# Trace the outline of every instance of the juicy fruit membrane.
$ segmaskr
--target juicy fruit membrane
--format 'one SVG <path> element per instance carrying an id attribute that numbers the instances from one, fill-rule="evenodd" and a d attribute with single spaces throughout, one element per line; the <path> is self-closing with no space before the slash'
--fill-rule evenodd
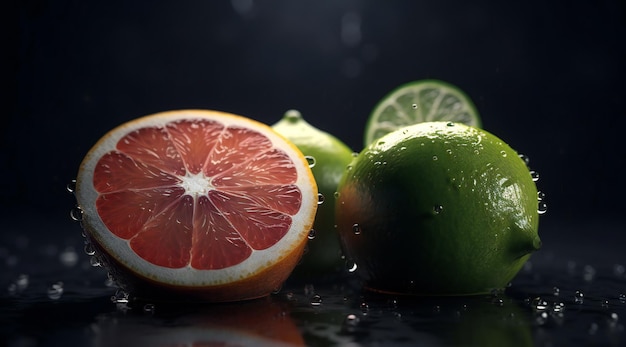
<path id="1" fill-rule="evenodd" d="M 280 287 L 302 255 L 317 207 L 317 188 L 307 161 L 299 150 L 268 126 L 244 117 L 208 110 L 181 110 L 155 114 L 126 123 L 107 133 L 88 153 L 82 163 L 77 177 L 76 194 L 77 202 L 83 213 L 82 221 L 88 240 L 121 287 L 139 296 L 150 296 L 161 291 L 167 295 L 184 293 L 188 298 L 198 298 L 208 301 L 233 301 L 263 296 Z"/>
<path id="2" fill-rule="evenodd" d="M 536 186 L 525 163 L 514 150 L 497 137 L 481 129 L 451 122 L 426 122 L 402 128 L 379 139 L 363 150 L 346 171 L 339 185 L 336 206 L 337 225 L 347 258 L 355 263 L 357 272 L 371 289 L 386 292 L 433 295 L 457 295 L 486 293 L 506 286 L 541 243 L 538 234 L 538 198 Z"/>
<path id="3" fill-rule="evenodd" d="M 436 121 L 451 121 L 477 127 L 481 127 L 481 121 L 477 110 L 472 101 L 462 90 L 448 83 L 438 80 L 419 80 L 399 86 L 381 99 L 370 115 L 366 127 L 363 145 L 367 146 L 377 139 L 386 134 L 402 127 L 423 122 Z"/>
<path id="4" fill-rule="evenodd" d="M 351 149 L 339 139 L 332 135 L 316 128 L 307 122 L 297 110 L 288 110 L 281 120 L 272 126 L 274 130 L 283 135 L 295 144 L 305 155 L 314 159 L 314 164 L 311 169 L 315 178 L 319 191 L 325 200 L 318 208 L 314 224 L 315 233 L 308 243 L 308 250 L 303 257 L 300 263 L 294 270 L 293 277 L 303 277 L 311 275 L 322 275 L 337 272 L 343 268 L 339 238 L 335 228 L 334 194 L 346 166 L 353 158 Z"/>

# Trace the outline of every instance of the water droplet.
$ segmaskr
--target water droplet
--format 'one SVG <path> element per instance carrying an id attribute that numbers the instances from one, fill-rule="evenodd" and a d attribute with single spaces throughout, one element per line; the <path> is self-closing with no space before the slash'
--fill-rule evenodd
<path id="1" fill-rule="evenodd" d="M 446 152 L 450 155 L 451 155 L 453 151 L 451 149 L 447 149 Z"/>
<path id="2" fill-rule="evenodd" d="M 70 218 L 75 221 L 79 222 L 82 221 L 83 217 L 83 213 L 82 209 L 78 206 L 76 206 L 70 210 Z"/>
<path id="3" fill-rule="evenodd" d="M 433 161 L 434 161 L 438 160 L 438 156 L 435 155 L 432 157 Z"/>
<path id="4" fill-rule="evenodd" d="M 608 308 L 609 306 L 609 300 L 604 299 L 603 301 L 602 299 L 601 306 L 604 308 Z"/>
<path id="5" fill-rule="evenodd" d="M 559 288 L 555 286 L 554 288 L 553 286 L 553 292 L 552 290 L 553 296 L 559 296 L 560 294 L 560 290 Z"/>
<path id="6" fill-rule="evenodd" d="M 574 302 L 578 304 L 582 304 L 584 301 L 584 293 L 578 290 L 575 293 L 574 298 Z"/>
<path id="7" fill-rule="evenodd" d="M 408 148 L 405 146 L 401 146 L 400 149 L 402 151 L 406 150 Z"/>
<path id="8" fill-rule="evenodd" d="M 525 163 L 526 167 L 529 167 L 530 162 L 530 158 L 527 156 L 523 154 L 519 154 L 520 160 L 521 158 L 524 163 Z"/>
<path id="9" fill-rule="evenodd" d="M 118 289 L 112 297 L 111 295 L 111 300 L 113 303 L 120 304 L 125 304 L 129 302 L 129 297 L 128 293 L 121 289 Z"/>
<path id="10" fill-rule="evenodd" d="M 104 285 L 107 287 L 115 287 L 116 285 L 116 281 L 113 275 L 109 272 L 108 274 L 107 272 L 107 277 L 104 282 Z"/>
<path id="11" fill-rule="evenodd" d="M 156 307 L 155 304 L 149 303 L 148 303 L 143 306 L 143 311 L 146 313 L 154 314 L 155 312 Z"/>
<path id="12" fill-rule="evenodd" d="M 540 191 L 537 192 L 537 197 L 538 201 L 541 201 L 545 199 L 545 193 L 544 193 Z"/>
<path id="13" fill-rule="evenodd" d="M 546 213 L 548 208 L 547 203 L 543 201 L 539 201 L 538 206 L 537 212 L 540 216 L 541 215 Z"/>
<path id="14" fill-rule="evenodd" d="M 302 119 L 302 117 L 301 113 L 297 110 L 291 109 L 292 110 L 288 110 L 284 115 L 284 118 L 289 121 L 292 122 L 296 122 Z"/>
<path id="15" fill-rule="evenodd" d="M 354 225 L 353 223 L 352 230 L 355 235 L 357 235 L 361 234 L 362 230 L 359 224 L 358 223 L 355 223 Z"/>
<path id="16" fill-rule="evenodd" d="M 348 314 L 344 319 L 343 324 L 343 329 L 349 332 L 353 332 L 358 325 L 360 321 L 360 320 L 356 315 L 352 314 Z"/>
<path id="17" fill-rule="evenodd" d="M 306 155 L 305 158 L 308 164 L 309 168 L 313 168 L 316 164 L 316 161 L 315 157 Z"/>
<path id="18" fill-rule="evenodd" d="M 537 312 L 545 311 L 549 308 L 548 302 L 539 297 L 537 297 L 532 300 L 531 305 L 532 309 Z"/>
<path id="19" fill-rule="evenodd" d="M 360 305 L 361 312 L 366 313 L 369 311 L 369 304 L 366 302 L 361 302 Z"/>
<path id="20" fill-rule="evenodd" d="M 316 235 L 316 233 L 315 229 L 310 229 L 309 233 L 308 234 L 308 239 L 311 240 L 315 239 Z"/>
<path id="21" fill-rule="evenodd" d="M 346 260 L 346 266 L 347 270 L 349 273 L 353 273 L 357 270 L 358 266 L 356 263 L 356 262 L 348 260 L 347 262 Z"/>
<path id="22" fill-rule="evenodd" d="M 565 308 L 565 304 L 561 302 L 554 302 L 552 306 L 552 312 L 555 313 L 561 313 L 563 312 Z"/>
<path id="23" fill-rule="evenodd" d="M 84 246 L 84 251 L 86 255 L 91 256 L 95 255 L 96 252 L 93 246 L 90 242 L 87 242 Z"/>
<path id="24" fill-rule="evenodd" d="M 537 182 L 539 179 L 539 173 L 537 171 L 531 170 L 530 173 L 531 177 L 534 182 Z"/>
<path id="25" fill-rule="evenodd" d="M 417 109 L 420 107 L 418 105 L 414 103 L 413 105 L 412 103 L 412 107 L 413 109 Z"/>
<path id="26" fill-rule="evenodd" d="M 310 305 L 316 307 L 321 305 L 322 303 L 322 298 L 320 295 L 316 294 L 311 298 Z"/>
<path id="27" fill-rule="evenodd" d="M 347 165 L 346 169 L 347 171 L 351 171 L 353 167 L 352 165 Z"/>
<path id="28" fill-rule="evenodd" d="M 503 157 L 507 157 L 507 154 L 503 149 L 500 153 L 502 156 Z"/>
<path id="29" fill-rule="evenodd" d="M 73 179 L 66 185 L 66 190 L 70 193 L 74 194 L 76 190 L 76 181 L 77 180 Z"/>
<path id="30" fill-rule="evenodd" d="M 340 193 L 337 191 L 336 190 L 333 194 L 334 198 L 337 199 L 340 197 Z"/>
<path id="31" fill-rule="evenodd" d="M 63 294 L 64 290 L 63 284 L 64 283 L 59 281 L 51 285 L 47 290 L 47 294 L 48 298 L 52 300 L 56 300 L 60 299 Z"/>
<path id="32" fill-rule="evenodd" d="M 443 206 L 441 205 L 437 205 L 433 206 L 433 212 L 436 214 L 440 214 L 443 210 Z"/>
<path id="33" fill-rule="evenodd" d="M 318 193 L 318 200 L 317 204 L 320 205 L 324 203 L 325 199 L 324 195 L 322 193 Z"/>
<path id="34" fill-rule="evenodd" d="M 619 299 L 622 304 L 626 303 L 626 293 L 620 293 L 619 295 Z"/>
<path id="35" fill-rule="evenodd" d="M 359 156 L 359 152 L 352 152 L 351 154 L 353 158 L 355 158 Z"/>
<path id="36" fill-rule="evenodd" d="M 494 306 L 498 306 L 500 307 L 504 306 L 504 303 L 503 299 L 499 298 L 495 298 L 492 300 L 492 304 L 496 305 Z"/>
<path id="37" fill-rule="evenodd" d="M 92 256 L 89 261 L 90 261 L 90 265 L 93 267 L 100 267 L 102 265 L 100 261 L 96 256 Z"/>
<path id="38" fill-rule="evenodd" d="M 609 318 L 611 322 L 616 323 L 619 319 L 619 315 L 617 313 L 613 312 L 614 313 L 611 313 Z"/>
<path id="39" fill-rule="evenodd" d="M 449 127 L 453 127 L 455 124 L 452 122 L 448 122 L 446 125 Z"/>

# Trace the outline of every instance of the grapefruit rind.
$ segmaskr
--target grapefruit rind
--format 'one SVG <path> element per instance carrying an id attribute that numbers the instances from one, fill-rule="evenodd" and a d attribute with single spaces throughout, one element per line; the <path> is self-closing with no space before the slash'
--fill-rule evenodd
<path id="1" fill-rule="evenodd" d="M 220 286 L 246 279 L 266 271 L 276 264 L 282 262 L 289 257 L 299 257 L 304 246 L 317 209 L 317 187 L 307 162 L 302 153 L 292 144 L 265 124 L 240 116 L 218 111 L 206 110 L 178 110 L 159 113 L 134 120 L 119 126 L 102 137 L 91 149 L 81 164 L 77 180 L 76 196 L 78 204 L 83 211 L 83 225 L 91 241 L 96 243 L 115 261 L 141 277 L 170 286 L 195 287 Z M 138 129 L 148 127 L 162 127 L 171 122 L 191 119 L 212 120 L 222 123 L 225 127 L 234 126 L 248 128 L 260 133 L 270 140 L 273 147 L 286 152 L 293 162 L 297 173 L 297 179 L 295 183 L 301 191 L 302 199 L 299 211 L 293 215 L 291 227 L 284 237 L 268 248 L 261 250 L 252 250 L 252 254 L 243 262 L 226 268 L 214 270 L 200 270 L 188 266 L 176 269 L 155 265 L 138 256 L 130 247 L 130 241 L 114 235 L 105 225 L 96 208 L 96 201 L 99 195 L 93 183 L 94 170 L 100 158 L 107 153 L 114 150 L 122 137 Z"/>

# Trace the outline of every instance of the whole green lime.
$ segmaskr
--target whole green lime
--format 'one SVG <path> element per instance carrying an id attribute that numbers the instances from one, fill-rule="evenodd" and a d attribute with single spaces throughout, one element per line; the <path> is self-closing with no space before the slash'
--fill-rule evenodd
<path id="1" fill-rule="evenodd" d="M 504 288 L 512 279 L 534 251 L 540 248 L 541 242 L 538 233 L 538 197 L 536 185 L 524 160 L 502 140 L 484 130 L 453 122 L 426 122 L 401 128 L 378 139 L 363 150 L 348 166 L 339 184 L 336 205 L 336 218 L 337 226 L 348 260 L 354 263 L 358 274 L 364 279 L 366 287 L 375 291 L 427 295 L 461 295 L 485 293 Z"/>
<path id="2" fill-rule="evenodd" d="M 296 145 L 304 155 L 310 158 L 312 172 L 318 186 L 318 190 L 322 195 L 323 202 L 318 208 L 314 224 L 314 230 L 311 234 L 307 249 L 300 263 L 293 272 L 292 277 L 315 276 L 339 272 L 343 267 L 342 254 L 338 235 L 335 228 L 334 194 L 340 179 L 347 165 L 353 158 L 353 152 L 349 147 L 336 137 L 309 124 L 297 110 L 288 110 L 281 120 L 272 126 L 275 131 L 284 136 Z"/>

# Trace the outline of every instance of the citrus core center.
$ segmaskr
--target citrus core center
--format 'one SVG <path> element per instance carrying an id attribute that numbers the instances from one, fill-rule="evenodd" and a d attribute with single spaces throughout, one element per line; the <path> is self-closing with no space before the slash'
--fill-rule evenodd
<path id="1" fill-rule="evenodd" d="M 203 173 L 193 174 L 187 174 L 187 175 L 180 177 L 182 181 L 180 185 L 185 189 L 185 193 L 191 196 L 196 197 L 203 195 L 207 195 L 210 190 L 214 189 L 214 187 L 211 183 L 210 177 L 206 177 Z"/>

